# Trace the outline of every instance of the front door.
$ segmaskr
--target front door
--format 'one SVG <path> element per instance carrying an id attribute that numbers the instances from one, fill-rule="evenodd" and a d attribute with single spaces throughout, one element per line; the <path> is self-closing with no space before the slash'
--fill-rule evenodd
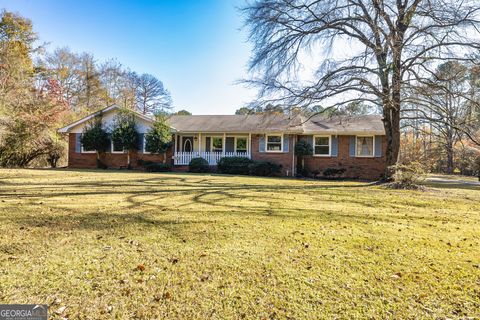
<path id="1" fill-rule="evenodd" d="M 182 136 L 182 151 L 185 152 L 193 152 L 193 137 Z"/>

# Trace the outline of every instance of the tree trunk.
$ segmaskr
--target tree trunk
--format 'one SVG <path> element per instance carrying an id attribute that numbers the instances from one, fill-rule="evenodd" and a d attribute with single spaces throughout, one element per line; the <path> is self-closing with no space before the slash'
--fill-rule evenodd
<path id="1" fill-rule="evenodd" d="M 131 169 L 130 158 L 130 152 L 128 149 L 127 154 L 127 168 L 130 169 Z"/>
<path id="2" fill-rule="evenodd" d="M 397 163 L 400 149 L 400 115 L 399 108 L 386 107 L 383 112 L 384 119 L 383 119 L 386 136 L 387 147 L 386 148 L 386 169 L 384 178 L 388 181 L 392 179 L 394 171 L 392 167 Z"/>
<path id="3" fill-rule="evenodd" d="M 166 162 L 166 157 L 167 153 L 165 151 L 163 154 L 163 164 L 167 163 Z"/>
<path id="4" fill-rule="evenodd" d="M 449 140 L 448 139 L 445 145 L 445 148 L 447 156 L 447 169 L 446 167 L 447 174 L 452 174 L 454 170 L 454 156 L 453 145 L 451 141 Z"/>

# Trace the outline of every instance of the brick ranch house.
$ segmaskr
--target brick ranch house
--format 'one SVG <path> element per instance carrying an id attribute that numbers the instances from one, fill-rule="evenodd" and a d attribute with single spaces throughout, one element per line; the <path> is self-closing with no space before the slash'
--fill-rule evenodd
<path id="1" fill-rule="evenodd" d="M 262 114 L 260 115 L 174 115 L 167 119 L 172 131 L 173 147 L 167 151 L 165 161 L 172 164 L 173 171 L 185 171 L 192 158 L 201 157 L 207 160 L 212 167 L 216 166 L 218 160 L 223 157 L 244 156 L 256 160 L 267 160 L 282 165 L 282 175 L 294 177 L 298 160 L 294 153 L 296 141 L 305 140 L 313 146 L 314 155 L 303 157 L 305 166 L 311 172 L 316 171 L 321 172 L 328 168 L 345 169 L 343 177 L 375 180 L 382 176 L 386 165 L 385 157 L 386 143 L 385 134 L 381 117 L 376 115 L 331 117 L 316 116 L 309 118 L 276 114 Z M 80 138 L 84 128 L 89 121 L 101 112 L 103 116 L 104 128 L 110 128 L 120 107 L 110 106 L 59 129 L 61 133 L 68 134 L 68 166 L 72 168 L 96 168 L 96 151 L 82 149 Z M 148 160 L 158 162 L 164 162 L 163 155 L 146 153 L 144 136 L 153 122 L 153 118 L 139 113 L 135 113 L 138 132 L 140 136 L 138 150 L 131 155 L 133 167 L 139 167 L 138 160 Z M 121 167 L 127 164 L 127 154 L 112 144 L 109 151 L 102 155 L 102 161 L 110 167 Z"/>

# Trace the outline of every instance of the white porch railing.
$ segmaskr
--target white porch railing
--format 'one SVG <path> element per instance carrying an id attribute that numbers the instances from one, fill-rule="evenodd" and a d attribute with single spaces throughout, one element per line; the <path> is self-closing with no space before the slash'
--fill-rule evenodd
<path id="1" fill-rule="evenodd" d="M 173 157 L 175 165 L 188 165 L 193 158 L 201 157 L 207 160 L 210 165 L 216 165 L 219 160 L 223 157 L 246 157 L 250 158 L 249 152 L 224 152 L 226 153 L 220 152 L 176 152 Z"/>

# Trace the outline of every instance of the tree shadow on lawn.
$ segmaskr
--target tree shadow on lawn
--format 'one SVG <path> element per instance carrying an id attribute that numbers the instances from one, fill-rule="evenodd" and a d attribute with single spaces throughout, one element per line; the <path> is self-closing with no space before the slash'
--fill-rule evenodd
<path id="1" fill-rule="evenodd" d="M 216 222 L 213 218 L 191 219 L 181 219 L 138 212 L 129 213 L 129 212 L 116 213 L 94 212 L 85 213 L 74 210 L 62 210 L 62 213 L 46 213 L 39 215 L 35 215 L 35 213 L 23 214 L 17 214 L 13 216 L 0 215 L 0 223 L 4 225 L 16 225 L 21 230 L 32 231 L 30 230 L 43 229 L 48 230 L 50 236 L 60 232 L 60 234 L 72 231 L 89 231 L 101 233 L 111 233 L 120 234 L 125 233 L 132 237 L 135 234 L 143 235 L 147 232 L 155 232 L 160 231 L 180 240 L 184 239 L 182 230 L 189 230 L 190 233 L 195 232 L 202 233 L 202 235 L 208 235 L 208 226 Z M 194 225 L 206 226 L 201 230 L 195 231 Z"/>
<path id="2" fill-rule="evenodd" d="M 45 182 L 40 181 L 38 182 L 7 181 L 4 185 L 3 189 L 9 188 L 19 190 L 14 192 L 10 192 L 0 189 L 0 197 L 6 197 L 10 196 L 21 197 L 35 197 L 30 192 L 35 193 L 40 197 L 76 196 L 121 194 L 126 193 L 146 194 L 157 193 L 177 193 L 194 192 L 207 190 L 211 191 L 234 190 L 252 190 L 256 192 L 303 191 L 312 192 L 328 189 L 357 188 L 363 188 L 373 185 L 370 183 L 346 184 L 341 182 L 334 184 L 330 182 L 328 184 L 322 183 L 306 185 L 287 185 L 243 183 L 237 181 L 223 182 L 216 180 L 204 179 L 198 180 L 194 179 L 205 175 L 194 175 L 188 174 L 187 177 L 174 173 L 178 176 L 155 176 L 147 178 L 131 179 L 126 182 L 119 180 L 115 180 L 115 175 L 107 180 L 67 182 L 63 181 Z M 256 179 L 255 177 L 243 176 L 232 176 L 222 175 L 219 177 L 249 179 L 247 178 Z M 38 187 L 47 192 L 38 193 Z M 145 187 L 149 188 L 145 190 L 129 190 L 136 188 L 145 189 Z M 275 183 L 277 178 L 271 178 Z M 62 189 L 70 189 L 69 192 Z M 285 181 L 292 181 L 291 178 Z"/>
<path id="3" fill-rule="evenodd" d="M 371 217 L 359 211 L 362 207 L 377 209 L 392 208 L 381 198 L 372 197 L 372 192 L 383 192 L 376 189 L 364 189 L 372 184 L 323 183 L 303 185 L 287 184 L 283 185 L 246 183 L 237 181 L 219 181 L 207 175 L 175 174 L 144 176 L 137 179 L 128 179 L 127 183 L 115 180 L 115 175 L 101 181 L 55 182 L 34 182 L 10 181 L 8 187 L 19 191 L 13 192 L 5 192 L 5 187 L 0 188 L 0 198 L 20 198 L 21 204 L 36 205 L 43 199 L 62 198 L 52 209 L 68 211 L 68 200 L 63 199 L 67 197 L 85 197 L 88 204 L 88 196 L 102 195 L 115 196 L 111 201 L 125 201 L 128 205 L 117 210 L 134 210 L 139 213 L 104 214 L 103 218 L 118 216 L 120 221 L 113 223 L 117 228 L 130 223 L 143 224 L 155 224 L 157 220 L 151 218 L 152 214 L 160 214 L 185 211 L 189 213 L 193 210 L 191 206 L 202 205 L 203 212 L 215 214 L 231 214 L 247 216 L 284 217 L 292 217 L 300 219 L 314 216 L 320 219 L 327 217 L 327 220 L 338 219 L 358 219 L 359 221 L 374 220 L 394 223 L 397 219 L 403 219 L 401 214 L 389 214 L 382 212 L 383 217 L 377 216 Z M 103 213 L 88 213 L 73 211 L 57 218 L 60 225 L 61 219 L 68 220 L 70 215 L 84 221 L 76 225 L 86 228 L 102 228 L 101 223 L 95 216 Z M 338 204 L 347 203 L 351 205 L 343 210 L 333 210 L 309 207 L 304 201 L 309 201 L 313 204 L 330 203 Z M 409 203 L 407 198 L 404 203 L 395 203 L 396 207 L 426 207 L 421 203 Z M 418 216 L 412 219 L 439 221 L 441 217 L 426 217 Z M 306 195 L 310 198 L 297 200 L 286 197 L 285 195 Z M 164 198 L 170 200 L 179 197 L 175 205 L 163 203 Z M 328 193 L 324 197 L 321 191 L 328 189 Z M 38 187 L 48 185 L 39 192 Z M 67 200 L 65 206 L 57 205 Z M 222 175 L 223 178 L 238 177 Z M 359 213 L 350 213 L 354 209 Z M 256 178 L 240 176 L 240 178 Z M 362 190 L 359 195 L 354 195 Z"/>

